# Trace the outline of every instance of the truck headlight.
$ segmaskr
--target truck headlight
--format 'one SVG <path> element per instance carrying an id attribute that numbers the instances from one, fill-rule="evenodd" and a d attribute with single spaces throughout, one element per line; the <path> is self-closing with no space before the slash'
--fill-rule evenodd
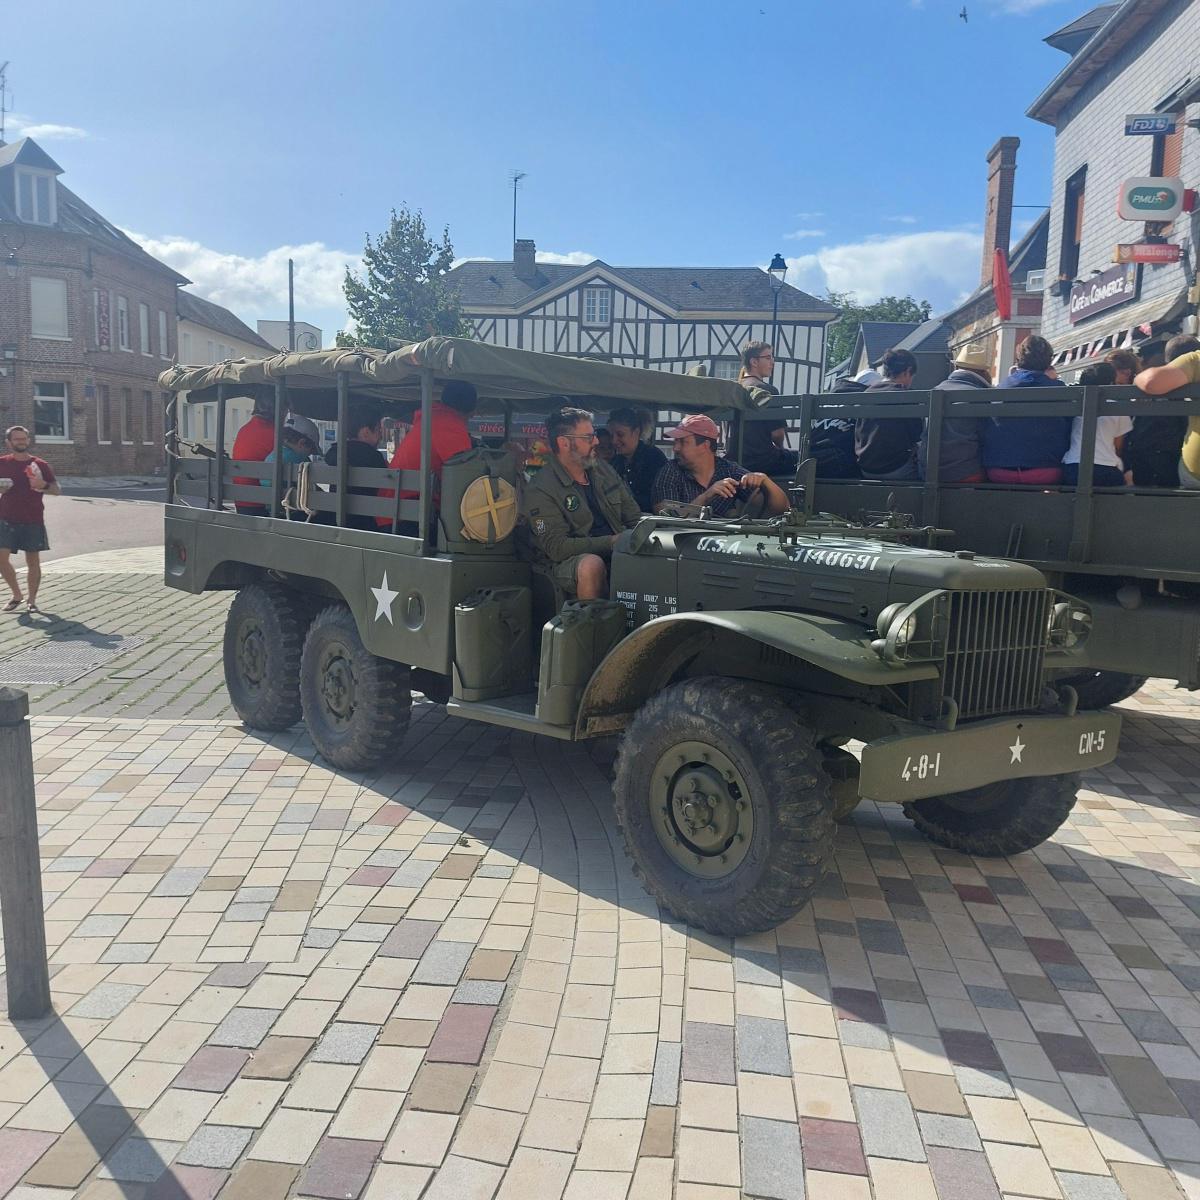
<path id="1" fill-rule="evenodd" d="M 1085 639 L 1090 629 L 1091 618 L 1090 611 L 1083 605 L 1066 600 L 1061 600 L 1052 606 L 1047 623 L 1047 641 L 1049 646 L 1064 649 L 1071 649 Z"/>
<path id="2" fill-rule="evenodd" d="M 876 629 L 881 639 L 890 641 L 897 651 L 904 651 L 917 632 L 917 614 L 911 611 L 907 616 L 903 615 L 910 605 L 903 603 L 893 603 L 882 610 L 876 620 Z"/>

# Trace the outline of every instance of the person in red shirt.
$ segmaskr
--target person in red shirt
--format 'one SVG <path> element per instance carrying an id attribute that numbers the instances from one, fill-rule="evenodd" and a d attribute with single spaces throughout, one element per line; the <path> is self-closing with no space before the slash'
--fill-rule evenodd
<path id="1" fill-rule="evenodd" d="M 44 521 L 44 494 L 61 495 L 61 489 L 49 464 L 44 460 L 29 453 L 31 438 L 27 428 L 15 424 L 6 431 L 5 438 L 10 453 L 0 456 L 0 575 L 10 588 L 13 597 L 2 607 L 4 612 L 16 611 L 24 602 L 26 613 L 38 613 L 36 600 L 41 578 L 40 552 L 50 549 Z M 24 551 L 27 568 L 27 598 L 23 598 L 11 555 Z"/>
<path id="2" fill-rule="evenodd" d="M 264 462 L 274 450 L 274 399 L 255 398 L 252 416 L 238 431 L 233 443 L 231 458 L 236 461 Z M 234 501 L 237 512 L 249 515 L 262 515 L 266 513 L 266 506 Z M 232 483 L 250 486 L 258 485 L 261 481 L 248 477 L 235 477 Z"/>
<path id="3" fill-rule="evenodd" d="M 478 401 L 475 387 L 468 382 L 454 380 L 446 384 L 438 400 L 433 403 L 431 413 L 431 469 L 435 479 L 440 481 L 443 464 L 448 459 L 473 447 L 467 419 L 475 410 Z M 409 431 L 397 447 L 389 464 L 392 469 L 420 471 L 422 415 L 418 409 Z M 416 499 L 419 493 L 405 489 L 401 493 L 401 499 Z M 380 516 L 377 520 L 381 527 L 390 527 L 392 519 Z M 380 489 L 380 497 L 395 497 L 395 490 Z"/>

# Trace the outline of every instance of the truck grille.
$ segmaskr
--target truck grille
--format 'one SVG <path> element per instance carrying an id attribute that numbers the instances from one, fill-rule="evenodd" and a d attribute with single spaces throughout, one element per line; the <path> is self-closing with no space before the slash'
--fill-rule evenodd
<path id="1" fill-rule="evenodd" d="M 1011 591 L 957 592 L 952 594 L 942 694 L 955 698 L 962 719 L 1035 709 L 1040 702 L 1043 664 L 1050 596 L 1046 589 Z"/>

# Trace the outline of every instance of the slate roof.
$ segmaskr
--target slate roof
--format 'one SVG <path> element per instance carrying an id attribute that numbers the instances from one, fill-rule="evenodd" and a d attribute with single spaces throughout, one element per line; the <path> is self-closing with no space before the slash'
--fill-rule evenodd
<path id="1" fill-rule="evenodd" d="M 598 259 L 582 266 L 537 262 L 533 281 L 517 279 L 512 262 L 478 261 L 464 262 L 448 273 L 448 279 L 458 286 L 463 306 L 469 311 L 475 306 L 525 308 L 542 293 L 553 290 L 576 279 L 581 282 L 600 268 L 676 311 L 771 311 L 774 298 L 769 274 L 758 268 L 612 267 Z M 831 318 L 837 314 L 829 303 L 785 283 L 779 298 L 779 312 Z"/>
<path id="2" fill-rule="evenodd" d="M 187 319 L 213 330 L 274 353 L 274 347 L 227 309 L 185 290 L 178 290 L 177 295 L 177 314 L 180 319 Z"/>
<path id="3" fill-rule="evenodd" d="M 75 194 L 59 180 L 57 185 L 57 229 L 61 232 L 85 236 L 108 249 L 134 260 L 143 266 L 165 274 L 177 284 L 185 285 L 192 282 L 149 254 L 144 249 Z M 61 172 L 60 168 L 30 139 L 26 138 L 0 149 L 0 172 L 19 163 L 26 166 L 37 166 Z M 0 187 L 0 223 L 24 224 L 12 203 L 13 189 Z"/>
<path id="4" fill-rule="evenodd" d="M 1105 3 L 1097 6 L 1045 37 L 1043 41 L 1053 47 L 1073 55 L 1098 29 L 1102 27 L 1116 10 L 1120 7 L 1120 3 Z"/>
<path id="5" fill-rule="evenodd" d="M 948 352 L 950 328 L 942 318 L 938 317 L 923 322 L 902 340 L 895 344 L 895 348 L 902 348 L 915 353 Z"/>
<path id="6" fill-rule="evenodd" d="M 867 362 L 872 366 L 881 360 L 887 351 L 895 347 L 905 338 L 919 328 L 920 322 L 888 322 L 868 321 L 860 323 L 859 334 L 850 360 L 858 361 L 859 342 L 864 343 L 867 354 Z"/>

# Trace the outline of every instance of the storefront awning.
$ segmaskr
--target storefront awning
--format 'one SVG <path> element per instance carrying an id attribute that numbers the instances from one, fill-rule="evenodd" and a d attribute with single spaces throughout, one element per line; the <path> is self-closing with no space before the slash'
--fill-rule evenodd
<path id="1" fill-rule="evenodd" d="M 1052 363 L 1059 372 L 1076 372 L 1097 361 L 1114 349 L 1135 349 L 1144 342 L 1165 332 L 1174 332 L 1169 327 L 1181 317 L 1187 308 L 1187 288 L 1172 298 L 1149 301 L 1120 308 L 1114 312 L 1109 320 L 1098 322 L 1088 330 L 1088 340 L 1058 351 Z"/>

